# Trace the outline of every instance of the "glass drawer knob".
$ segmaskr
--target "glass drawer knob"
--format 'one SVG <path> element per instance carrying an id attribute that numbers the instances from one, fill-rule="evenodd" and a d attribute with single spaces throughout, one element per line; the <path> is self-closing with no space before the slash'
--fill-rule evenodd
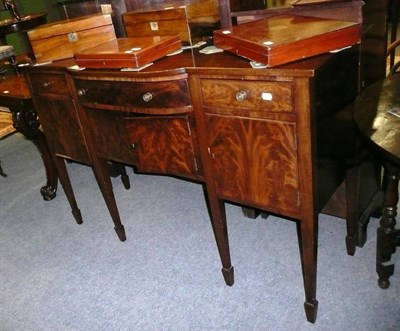
<path id="1" fill-rule="evenodd" d="M 78 89 L 77 92 L 78 96 L 84 96 L 86 94 L 86 90 L 84 89 Z"/>
<path id="2" fill-rule="evenodd" d="M 236 93 L 236 100 L 239 101 L 245 101 L 243 100 L 247 99 L 247 92 L 245 91 L 240 91 Z"/>
<path id="3" fill-rule="evenodd" d="M 142 97 L 145 102 L 148 102 L 152 100 L 153 96 L 150 92 L 146 92 L 148 93 L 145 93 Z"/>

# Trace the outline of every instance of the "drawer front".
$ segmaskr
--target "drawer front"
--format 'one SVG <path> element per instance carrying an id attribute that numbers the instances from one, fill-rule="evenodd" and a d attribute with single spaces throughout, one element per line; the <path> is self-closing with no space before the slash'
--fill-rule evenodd
<path id="1" fill-rule="evenodd" d="M 133 112 L 138 109 L 180 109 L 190 107 L 190 99 L 186 80 L 171 81 L 165 82 L 135 82 L 101 81 L 79 80 L 78 78 L 75 82 L 79 100 L 80 102 L 89 106 L 94 106 L 100 108 L 120 109 L 129 112 L 131 107 Z"/>
<path id="2" fill-rule="evenodd" d="M 203 104 L 206 108 L 223 109 L 246 109 L 254 111 L 265 112 L 289 113 L 293 111 L 292 100 L 293 93 L 292 88 L 292 83 L 288 82 L 271 82 L 251 81 L 229 80 L 213 80 L 203 79 L 201 82 L 201 89 Z"/>
<path id="3" fill-rule="evenodd" d="M 59 74 L 37 73 L 30 73 L 29 78 L 32 90 L 34 94 L 43 96 L 56 95 L 61 96 L 65 96 L 69 94 L 68 89 L 67 81 L 64 74 Z"/>

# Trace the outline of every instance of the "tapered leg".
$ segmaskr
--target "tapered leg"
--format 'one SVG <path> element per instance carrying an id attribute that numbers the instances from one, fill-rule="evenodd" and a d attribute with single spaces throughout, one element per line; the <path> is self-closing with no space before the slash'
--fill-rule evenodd
<path id="1" fill-rule="evenodd" d="M 356 166 L 349 170 L 346 175 L 346 222 L 347 234 L 345 239 L 348 256 L 349 255 L 353 256 L 355 254 L 357 242 L 358 218 L 358 195 L 357 193 L 359 189 L 359 174 L 358 167 Z"/>
<path id="2" fill-rule="evenodd" d="M 218 210 L 214 212 L 212 217 L 213 221 L 213 225 L 214 233 L 216 239 L 220 257 L 223 266 L 221 270 L 226 284 L 230 286 L 234 285 L 234 269 L 231 263 L 230 254 L 228 235 L 226 220 L 225 208 L 224 201 L 220 199 L 215 203 Z"/>
<path id="3" fill-rule="evenodd" d="M 121 176 L 121 180 L 125 189 L 130 189 L 130 181 L 126 171 L 125 165 L 122 164 L 117 162 L 109 161 L 107 163 L 109 171 L 109 175 L 112 177 L 116 177 Z"/>
<path id="4" fill-rule="evenodd" d="M 200 145 L 200 151 L 202 156 L 203 168 L 205 180 L 205 187 L 204 185 L 205 196 L 209 210 L 211 220 L 214 234 L 222 264 L 222 273 L 226 284 L 232 286 L 234 282 L 234 269 L 231 262 L 227 226 L 224 201 L 218 197 L 215 184 L 215 179 L 210 154 L 206 143 Z M 195 112 L 199 139 L 206 142 L 208 139 L 208 134 L 205 123 L 204 113 L 200 112 Z M 190 77 L 193 86 L 200 89 L 201 88 L 199 80 L 193 77 Z M 195 103 L 198 95 L 193 95 Z"/>
<path id="5" fill-rule="evenodd" d="M 380 226 L 377 230 L 377 243 L 376 270 L 379 276 L 378 285 L 383 289 L 389 288 L 390 284 L 389 277 L 394 273 L 394 264 L 388 264 L 391 258 L 391 255 L 396 251 L 396 247 L 400 237 L 400 230 L 395 231 L 397 210 L 397 204 L 399 200 L 399 183 L 400 169 L 390 164 L 384 165 L 385 171 L 385 180 L 386 185 L 385 190 L 384 205 L 382 217 L 380 221 Z"/>
<path id="6" fill-rule="evenodd" d="M 231 263 L 228 234 L 226 219 L 225 206 L 224 201 L 218 198 L 215 191 L 211 192 L 212 190 L 204 188 L 205 195 L 209 209 L 213 230 L 219 253 L 222 264 L 222 268 L 221 270 L 226 284 L 230 286 L 234 285 L 234 269 Z M 214 186 L 210 184 L 211 188 Z"/>
<path id="7" fill-rule="evenodd" d="M 316 283 L 317 261 L 317 231 L 316 226 L 311 226 L 308 224 L 318 224 L 313 220 L 307 223 L 304 219 L 297 223 L 297 230 L 299 241 L 299 246 L 300 250 L 305 294 L 306 300 L 304 304 L 305 311 L 307 320 L 312 323 L 314 323 L 317 317 L 318 306 L 318 302 L 316 299 Z"/>
<path id="8" fill-rule="evenodd" d="M 5 177 L 7 177 L 7 174 L 4 173 L 2 168 L 1 165 L 1 161 L 0 164 L 0 176 Z"/>
<path id="9" fill-rule="evenodd" d="M 55 158 L 54 156 L 54 162 L 57 169 L 57 170 L 61 184 L 66 195 L 72 210 L 72 213 L 75 219 L 78 224 L 82 224 L 82 217 L 75 198 L 71 184 L 67 170 L 64 159 L 56 156 Z"/>
<path id="10" fill-rule="evenodd" d="M 252 219 L 256 219 L 261 213 L 261 211 L 257 209 L 246 207 L 242 207 L 242 212 L 245 217 Z"/>
<path id="11" fill-rule="evenodd" d="M 107 206 L 114 224 L 114 228 L 117 234 L 118 238 L 122 241 L 126 241 L 126 236 L 125 232 L 124 227 L 121 221 L 113 190 L 109 172 L 108 169 L 107 161 L 99 158 L 93 159 L 93 170 L 102 194 Z"/>
<path id="12" fill-rule="evenodd" d="M 127 174 L 125 166 L 121 164 L 118 164 L 118 168 L 120 173 L 121 179 L 122 182 L 125 189 L 130 189 L 130 183 L 129 176 Z"/>

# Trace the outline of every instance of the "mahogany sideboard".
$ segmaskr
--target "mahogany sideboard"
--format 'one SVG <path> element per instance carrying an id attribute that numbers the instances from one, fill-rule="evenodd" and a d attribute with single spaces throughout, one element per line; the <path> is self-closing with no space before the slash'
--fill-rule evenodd
<path id="1" fill-rule="evenodd" d="M 318 213 L 346 175 L 333 169 L 338 180 L 333 181 L 322 179 L 317 154 L 328 149 L 317 138 L 319 120 L 328 118 L 354 98 L 358 91 L 358 58 L 359 46 L 338 53 L 324 55 L 270 69 L 251 69 L 248 60 L 225 53 L 204 55 L 195 50 L 187 50 L 177 55 L 163 58 L 140 72 L 113 70 L 86 70 L 77 71 L 70 69 L 75 63 L 73 59 L 58 61 L 42 66 L 30 66 L 23 69 L 32 93 L 32 97 L 55 160 L 60 179 L 77 220 L 81 220 L 64 161 L 70 159 L 91 165 L 111 215 L 118 237 L 125 241 L 125 233 L 118 211 L 106 164 L 109 160 L 133 166 L 138 172 L 171 175 L 196 181 L 204 185 L 214 232 L 222 264 L 222 272 L 226 283 L 231 286 L 235 280 L 231 262 L 224 202 L 228 201 L 278 215 L 297 222 L 306 298 L 305 307 L 307 318 L 311 323 L 316 320 L 318 303 L 316 298 L 318 223 Z"/>
<path id="2" fill-rule="evenodd" d="M 372 83 L 385 77 L 386 59 L 386 43 L 389 0 L 343 0 L 297 1 L 293 7 L 290 0 L 268 2 L 256 0 L 239 1 L 235 0 L 219 0 L 220 18 L 221 27 L 228 28 L 235 22 L 239 23 L 281 14 L 291 14 L 344 20 L 362 23 L 362 39 L 360 57 L 360 87 L 364 88 Z M 360 183 L 358 190 L 360 192 L 358 205 L 353 212 L 357 215 L 358 220 L 357 229 L 356 245 L 362 247 L 366 240 L 369 218 L 371 214 L 376 212 L 381 201 L 381 196 L 379 192 L 380 182 L 380 173 L 376 161 L 372 160 L 365 160 L 357 170 L 357 177 L 363 179 Z M 124 36 L 118 32 L 124 30 L 122 22 L 116 23 L 115 19 L 120 20 L 119 13 L 155 8 L 161 4 L 166 5 L 166 1 L 157 0 L 153 1 L 141 0 L 119 0 L 112 3 L 114 25 L 118 36 Z M 345 219 L 348 210 L 346 181 L 340 186 L 330 201 L 324 208 L 323 213 Z M 66 0 L 57 2 L 71 8 L 67 10 L 67 16 L 74 17 L 90 13 L 89 8 L 100 10 L 100 4 L 109 3 L 105 0 L 99 0 L 93 5 L 93 1 L 75 0 Z M 246 215 L 253 218 L 259 216 L 260 210 L 252 208 L 242 208 Z M 355 252 L 355 247 L 347 250 Z M 175 5 L 179 2 L 173 1 Z"/>

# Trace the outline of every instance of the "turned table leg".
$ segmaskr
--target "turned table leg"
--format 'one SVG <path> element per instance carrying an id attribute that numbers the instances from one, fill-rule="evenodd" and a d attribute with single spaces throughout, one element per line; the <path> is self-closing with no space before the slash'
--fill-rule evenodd
<path id="1" fill-rule="evenodd" d="M 390 284 L 389 277 L 394 273 L 394 264 L 388 264 L 393 253 L 395 253 L 398 243 L 400 235 L 400 230 L 395 230 L 397 210 L 397 204 L 399 200 L 399 183 L 400 169 L 392 164 L 384 164 L 385 172 L 386 186 L 385 190 L 384 205 L 382 217 L 380 221 L 380 226 L 377 230 L 377 243 L 376 270 L 379 276 L 378 285 L 383 289 L 389 288 Z"/>

